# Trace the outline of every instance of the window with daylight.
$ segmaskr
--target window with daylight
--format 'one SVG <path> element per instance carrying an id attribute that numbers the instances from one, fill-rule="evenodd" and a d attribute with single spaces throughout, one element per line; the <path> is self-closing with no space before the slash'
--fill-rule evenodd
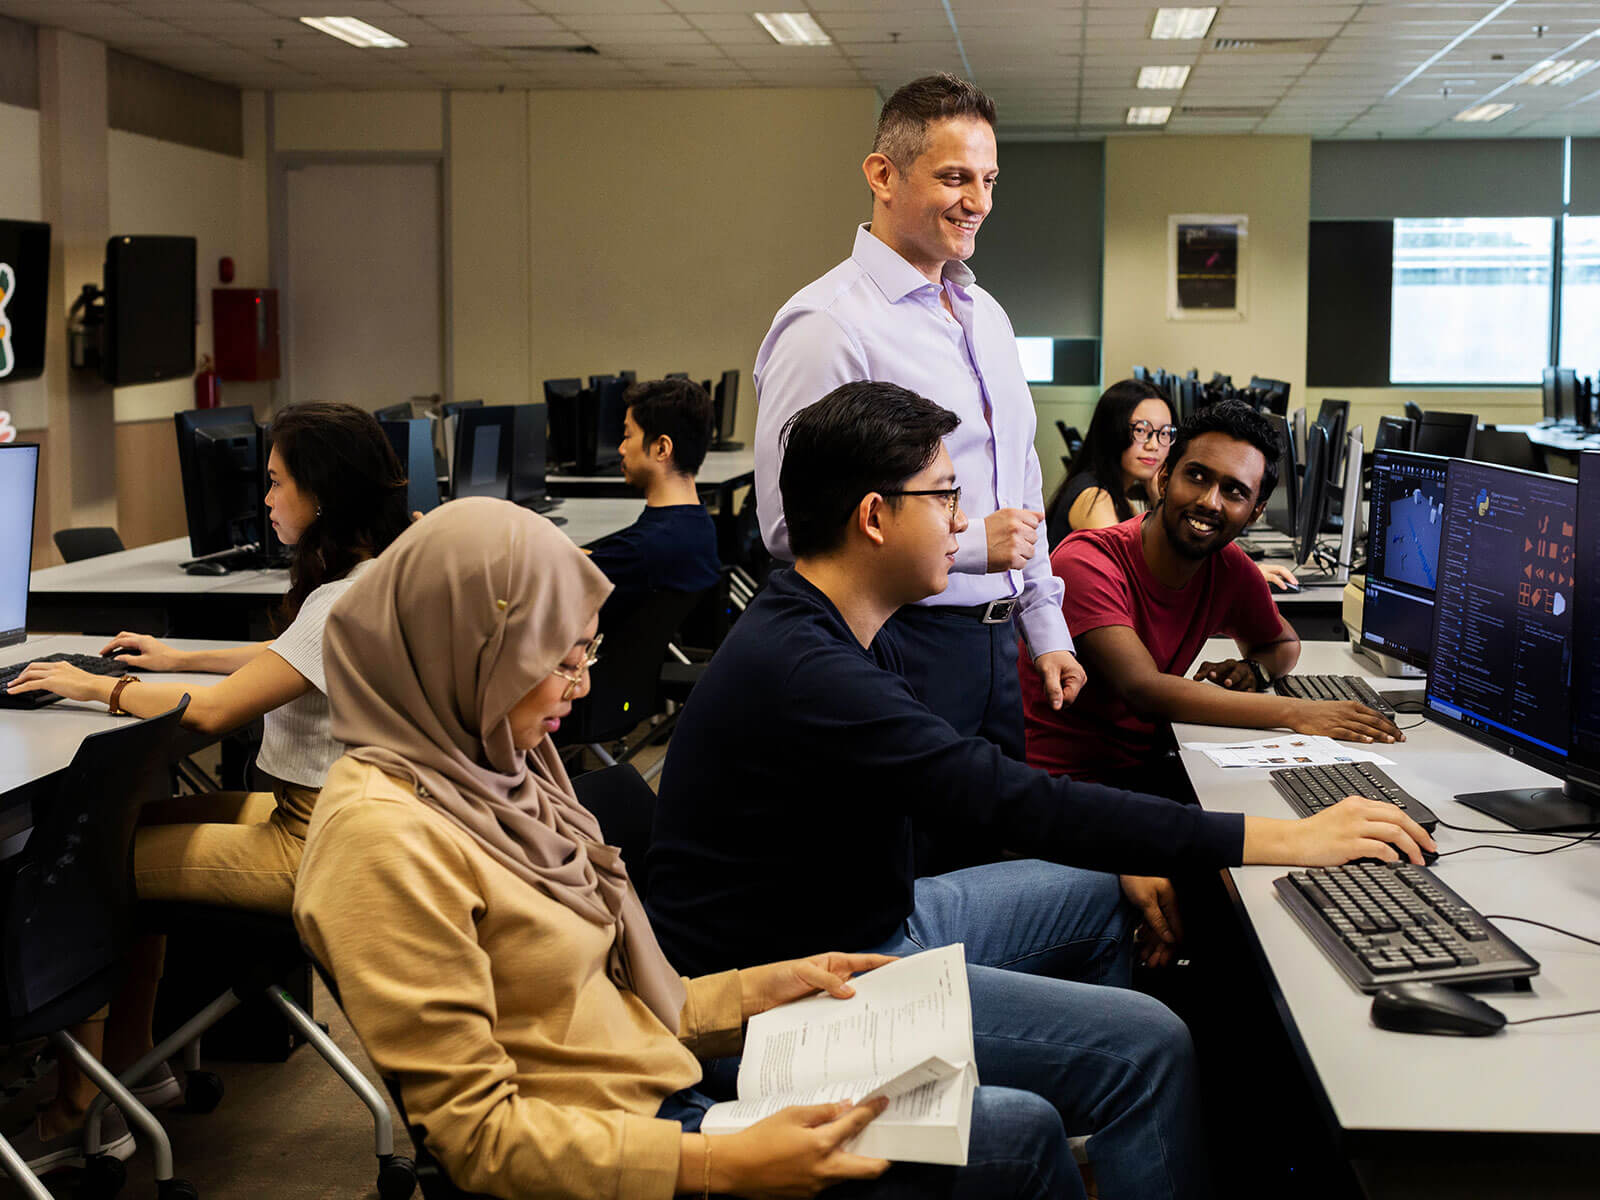
<path id="1" fill-rule="evenodd" d="M 1571 365 L 1582 375 L 1600 374 L 1600 216 L 1569 216 L 1565 217 L 1563 229 L 1560 348 L 1557 357 L 1561 365 Z"/>

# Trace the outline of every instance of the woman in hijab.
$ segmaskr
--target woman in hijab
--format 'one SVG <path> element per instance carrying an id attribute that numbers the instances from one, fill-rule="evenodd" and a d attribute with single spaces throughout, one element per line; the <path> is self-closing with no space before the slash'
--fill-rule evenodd
<path id="1" fill-rule="evenodd" d="M 1031 1094 L 980 1087 L 975 1103 L 969 1167 L 897 1166 L 849 1153 L 849 1140 L 881 1111 L 881 1103 L 789 1108 L 733 1136 L 697 1133 L 708 1099 L 697 1091 L 700 1057 L 736 1054 L 749 1016 L 818 991 L 848 997 L 852 975 L 889 961 L 884 956 L 831 953 L 686 981 L 665 960 L 617 851 L 603 843 L 596 819 L 580 805 L 549 736 L 588 686 L 600 606 L 611 589 L 601 572 L 546 519 L 499 500 L 465 499 L 440 507 L 409 529 L 331 611 L 324 646 L 334 734 L 350 748 L 330 773 L 314 814 L 293 910 L 302 939 L 335 979 L 344 1009 L 381 1074 L 398 1080 L 407 1113 L 459 1189 L 500 1197 L 665 1197 L 678 1194 L 809 1195 L 842 1180 L 851 1195 L 1071 1196 L 1082 1192 L 1055 1109 Z"/>

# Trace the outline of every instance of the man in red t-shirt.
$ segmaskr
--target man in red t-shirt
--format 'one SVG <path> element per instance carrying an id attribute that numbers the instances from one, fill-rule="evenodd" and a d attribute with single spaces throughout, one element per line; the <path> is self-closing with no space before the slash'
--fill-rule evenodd
<path id="1" fill-rule="evenodd" d="M 1152 512 L 1111 527 L 1082 531 L 1065 538 L 1051 556 L 1052 567 L 1065 583 L 1064 613 L 1090 677 L 1073 706 L 1053 711 L 1030 671 L 1022 671 L 1027 763 L 1080 779 L 1123 784 L 1138 778 L 1150 790 L 1162 791 L 1163 723 L 1175 721 L 1253 728 L 1280 728 L 1368 743 L 1404 740 L 1398 728 L 1373 710 L 1354 702 L 1298 700 L 1273 694 L 1267 683 L 1295 667 L 1300 640 L 1275 607 L 1266 580 L 1233 540 L 1260 516 L 1277 481 L 1278 446 L 1272 425 L 1243 402 L 1226 402 L 1201 410 L 1179 428 L 1159 477 L 1162 498 Z M 1202 664 L 1194 679 L 1184 678 L 1207 637 L 1232 636 L 1242 657 Z"/>

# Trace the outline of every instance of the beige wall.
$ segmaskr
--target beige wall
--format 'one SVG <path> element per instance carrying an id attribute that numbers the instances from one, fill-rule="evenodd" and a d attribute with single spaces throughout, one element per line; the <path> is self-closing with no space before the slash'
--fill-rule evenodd
<path id="1" fill-rule="evenodd" d="M 218 285 L 217 262 L 224 255 L 235 259 L 234 287 L 265 287 L 268 283 L 264 109 L 262 93 L 247 93 L 243 98 L 246 155 L 240 158 L 115 130 L 108 131 L 110 222 L 114 233 L 183 235 L 197 237 L 198 297 L 197 356 L 213 353 L 211 290 Z M 195 405 L 191 378 L 115 389 L 116 420 L 137 421 L 161 418 Z M 264 411 L 270 400 L 270 384 L 225 383 L 222 391 L 224 404 L 251 404 Z"/>
<path id="2" fill-rule="evenodd" d="M 5 169 L 0 171 L 0 218 L 38 221 L 44 217 L 41 189 L 39 113 L 35 110 L 0 103 L 0 147 L 4 147 Z M 14 426 L 21 430 L 41 427 L 47 419 L 47 403 L 45 382 L 42 376 L 38 379 L 0 385 L 0 410 L 9 412 Z"/>
<path id="3" fill-rule="evenodd" d="M 1242 384 L 1253 374 L 1290 381 L 1294 395 L 1302 394 L 1305 374 L 1310 153 L 1309 137 L 1236 137 L 1114 136 L 1107 138 L 1103 312 L 1103 376 L 1107 382 L 1124 377 L 1134 363 L 1182 371 L 1198 367 L 1203 379 L 1220 370 Z M 1166 307 L 1167 217 L 1183 213 L 1248 214 L 1248 291 L 1245 317 L 1236 321 L 1169 321 Z"/>
<path id="4" fill-rule="evenodd" d="M 437 91 L 423 92 L 374 91 L 350 93 L 326 92 L 278 92 L 274 94 L 274 146 L 281 151 L 336 151 L 357 149 L 367 151 L 439 151 L 443 145 L 443 95 Z"/>
<path id="5" fill-rule="evenodd" d="M 644 377 L 680 369 L 701 380 L 736 366 L 742 373 L 738 421 L 740 435 L 748 442 L 755 417 L 750 369 L 774 313 L 791 294 L 850 255 L 855 225 L 871 216 L 868 196 L 859 166 L 870 145 L 879 101 L 869 88 L 530 93 L 533 381 L 629 367 Z"/>

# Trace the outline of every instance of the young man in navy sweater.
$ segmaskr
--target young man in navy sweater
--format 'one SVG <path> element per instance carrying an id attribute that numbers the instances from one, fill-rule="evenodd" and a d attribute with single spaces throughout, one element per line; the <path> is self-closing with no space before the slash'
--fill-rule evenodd
<path id="1" fill-rule="evenodd" d="M 780 483 L 796 566 L 777 573 L 740 619 L 691 695 L 669 746 L 646 882 L 652 926 L 676 967 L 691 974 L 747 965 L 822 945 L 899 954 L 960 941 L 966 944 L 979 1075 L 985 1083 L 1025 1089 L 1053 1102 L 1068 1134 L 1091 1134 L 1088 1154 L 1105 1198 L 1201 1195 L 1205 1178 L 1195 1126 L 1192 1049 L 1184 1025 L 1158 1002 L 1127 989 L 1131 951 L 1124 890 L 1157 934 L 1172 939 L 1165 916 L 1171 871 L 1255 863 L 1329 865 L 1364 856 L 1419 861 L 1429 835 L 1391 805 L 1352 797 L 1306 821 L 1278 820 L 1219 813 L 1060 777 L 1020 764 L 981 737 L 962 737 L 918 700 L 898 671 L 898 650 L 881 628 L 896 608 L 943 589 L 964 523 L 953 466 L 941 443 L 958 419 L 914 393 L 887 383 L 844 384 L 790 421 Z M 930 809 L 1018 852 L 1039 856 L 914 881 L 911 860 L 911 819 Z"/>
<path id="2" fill-rule="evenodd" d="M 624 480 L 646 496 L 646 509 L 635 523 L 594 545 L 591 557 L 616 587 L 605 606 L 603 621 L 609 627 L 632 612 L 651 590 L 700 592 L 715 584 L 721 571 L 713 521 L 697 495 L 695 475 L 703 461 L 712 436 L 712 404 L 702 387 L 690 381 L 670 379 L 635 383 L 625 395 L 624 437 L 619 447 Z"/>

